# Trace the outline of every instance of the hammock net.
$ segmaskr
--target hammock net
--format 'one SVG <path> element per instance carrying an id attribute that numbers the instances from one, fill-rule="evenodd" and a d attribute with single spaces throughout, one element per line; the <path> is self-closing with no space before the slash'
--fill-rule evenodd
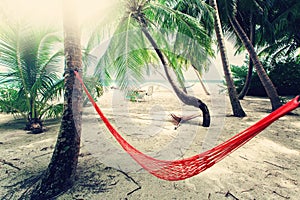
<path id="1" fill-rule="evenodd" d="M 81 83 L 86 94 L 97 112 L 109 130 L 125 151 L 140 165 L 151 174 L 161 179 L 172 181 L 184 180 L 196 175 L 209 168 L 232 152 L 250 140 L 276 120 L 300 106 L 300 96 L 296 97 L 281 107 L 245 130 L 237 134 L 223 143 L 209 150 L 189 158 L 172 161 L 156 159 L 144 154 L 129 144 L 116 130 L 111 124 L 100 109 L 91 96 L 78 73 L 74 72 L 76 76 Z"/>

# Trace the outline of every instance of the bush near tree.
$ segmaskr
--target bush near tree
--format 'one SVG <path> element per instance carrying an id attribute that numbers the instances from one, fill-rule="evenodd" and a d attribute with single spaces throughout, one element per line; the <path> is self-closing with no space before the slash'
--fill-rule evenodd
<path id="1" fill-rule="evenodd" d="M 300 94 L 300 58 L 299 56 L 295 58 L 288 58 L 284 60 L 271 63 L 264 62 L 265 68 L 270 78 L 274 84 L 280 96 L 292 96 Z M 241 91 L 245 83 L 248 68 L 247 64 L 241 65 L 243 66 L 238 66 L 232 65 L 231 68 L 233 75 L 236 88 L 239 93 Z M 251 85 L 247 94 L 247 95 L 252 96 L 261 96 L 266 97 L 267 95 L 262 85 L 256 72 L 254 72 L 251 82 Z"/>

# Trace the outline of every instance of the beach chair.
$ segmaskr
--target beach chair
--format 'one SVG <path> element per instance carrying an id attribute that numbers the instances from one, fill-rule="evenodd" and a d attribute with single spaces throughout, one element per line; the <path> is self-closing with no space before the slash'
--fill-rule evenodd
<path id="1" fill-rule="evenodd" d="M 140 89 L 128 91 L 126 95 L 126 99 L 132 101 L 138 102 L 145 101 L 145 96 L 152 97 L 153 91 L 153 86 L 149 86 L 147 91 L 145 90 L 140 90 Z"/>
<path id="2" fill-rule="evenodd" d="M 146 96 L 147 92 L 143 90 L 137 90 L 136 92 L 135 90 L 136 100 L 138 102 L 145 101 L 145 94 Z"/>
<path id="3" fill-rule="evenodd" d="M 132 91 L 128 91 L 125 98 L 128 100 L 135 102 L 139 102 L 143 101 L 146 94 L 146 91 L 142 90 L 130 90 Z"/>
<path id="4" fill-rule="evenodd" d="M 150 95 L 152 99 L 153 90 L 153 86 L 149 86 L 147 92 L 146 91 L 146 96 L 150 97 Z"/>
<path id="5" fill-rule="evenodd" d="M 138 91 L 137 100 L 138 101 L 143 101 L 147 100 L 145 98 L 147 95 L 147 97 L 151 97 L 152 99 L 153 91 L 153 86 L 149 86 L 147 91 L 142 90 Z"/>

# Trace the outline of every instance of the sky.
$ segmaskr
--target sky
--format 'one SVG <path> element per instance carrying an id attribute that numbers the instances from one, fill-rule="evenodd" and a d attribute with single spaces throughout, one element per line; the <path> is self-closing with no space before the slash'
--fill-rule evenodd
<path id="1" fill-rule="evenodd" d="M 51 0 L 53 1 L 45 0 L 0 0 L 0 16 L 1 18 L 1 13 L 11 18 L 18 20 L 29 19 L 29 21 L 39 25 L 48 23 L 57 25 L 62 26 L 62 0 Z M 118 3 L 118 0 L 76 0 L 79 8 L 79 18 L 81 23 L 89 23 L 93 19 L 99 20 L 112 12 L 115 8 Z M 240 65 L 243 63 L 244 58 L 244 54 L 239 56 L 234 56 L 234 51 L 232 46 L 228 41 L 226 44 L 228 56 L 229 60 L 231 64 Z M 215 65 L 218 71 L 218 72 L 222 74 L 222 66 L 219 53 L 213 61 L 213 65 Z M 211 74 L 212 77 L 215 72 L 212 70 Z"/>
<path id="2" fill-rule="evenodd" d="M 40 23 L 51 22 L 62 22 L 62 5 L 63 0 L 50 0 L 52 1 L 46 0 L 0 0 L 0 11 L 3 12 L 9 16 L 18 19 L 26 18 L 33 22 L 40 24 Z M 79 18 L 83 21 L 93 17 L 93 15 L 102 14 L 100 15 L 105 15 L 112 10 L 110 10 L 117 2 L 117 0 L 76 0 L 79 10 Z"/>

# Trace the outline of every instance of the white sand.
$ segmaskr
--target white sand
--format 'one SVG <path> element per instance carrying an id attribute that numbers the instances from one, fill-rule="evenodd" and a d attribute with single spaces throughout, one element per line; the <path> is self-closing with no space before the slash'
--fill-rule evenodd
<path id="1" fill-rule="evenodd" d="M 161 180 L 149 174 L 133 161 L 120 147 L 98 118 L 92 107 L 84 108 L 82 140 L 82 153 L 80 157 L 78 171 L 78 181 L 72 189 L 58 199 L 236 199 L 298 199 L 300 176 L 299 168 L 300 154 L 300 124 L 299 116 L 289 115 L 282 118 L 273 124 L 252 140 L 217 164 L 198 175 L 183 181 L 172 182 Z M 199 112 L 196 108 L 183 105 L 169 88 L 162 85 L 154 85 L 154 94 L 143 102 L 127 102 L 118 90 L 108 90 L 98 102 L 107 117 L 126 140 L 140 151 L 160 159 L 171 160 L 185 158 L 197 154 L 222 142 L 251 125 L 266 115 L 270 108 L 270 103 L 266 98 L 248 97 L 241 102 L 248 116 L 242 119 L 228 116 L 231 114 L 228 97 L 221 94 L 216 89 L 211 96 L 206 96 L 198 84 L 189 89 L 189 93 L 197 96 L 208 104 L 212 118 L 212 125 L 209 129 L 201 127 L 202 118 L 196 118 L 187 123 L 181 125 L 178 130 L 174 130 L 174 125 L 169 121 L 171 112 L 181 115 L 191 114 Z M 36 135 L 30 135 L 21 130 L 23 126 L 22 121 L 13 120 L 11 116 L 1 114 L 0 119 L 0 158 L 21 169 L 16 169 L 6 164 L 0 163 L 0 198 L 8 193 L 10 188 L 15 190 L 14 199 L 25 190 L 17 190 L 17 186 L 9 188 L 3 187 L 20 181 L 46 168 L 49 162 L 59 127 L 59 122 L 45 122 L 48 129 L 47 133 Z M 130 177 L 140 185 L 141 189 L 134 191 L 138 186 L 122 172 L 126 172 Z M 294 112 L 300 114 L 299 109 Z"/>

